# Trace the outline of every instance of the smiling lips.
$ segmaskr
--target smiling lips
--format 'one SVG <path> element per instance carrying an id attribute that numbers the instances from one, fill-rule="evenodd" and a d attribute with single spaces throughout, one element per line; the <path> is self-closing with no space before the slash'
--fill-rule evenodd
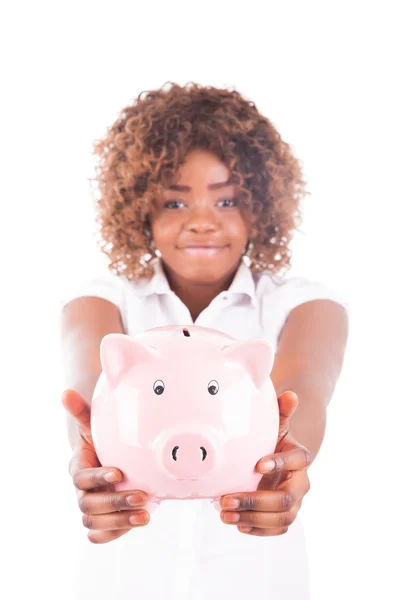
<path id="1" fill-rule="evenodd" d="M 227 245 L 222 246 L 212 245 L 189 245 L 181 248 L 184 252 L 191 256 L 200 257 L 207 257 L 214 256 L 218 253 L 222 251 L 223 249 L 227 248 Z"/>

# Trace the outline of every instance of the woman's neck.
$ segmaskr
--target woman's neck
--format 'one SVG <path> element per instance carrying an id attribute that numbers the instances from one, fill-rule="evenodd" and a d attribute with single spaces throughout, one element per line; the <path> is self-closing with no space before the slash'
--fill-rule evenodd
<path id="1" fill-rule="evenodd" d="M 212 282 L 193 282 L 182 278 L 177 274 L 173 272 L 162 262 L 163 269 L 169 283 L 171 289 L 181 300 L 187 307 L 194 323 L 200 314 L 211 302 L 218 295 L 229 288 L 236 274 L 236 269 L 224 278 L 220 280 Z"/>

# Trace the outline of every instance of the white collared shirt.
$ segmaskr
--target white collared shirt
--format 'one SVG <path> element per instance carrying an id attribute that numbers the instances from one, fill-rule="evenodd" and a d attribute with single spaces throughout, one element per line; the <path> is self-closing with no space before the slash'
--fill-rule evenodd
<path id="1" fill-rule="evenodd" d="M 163 502 L 152 515 L 149 526 L 135 529 L 115 541 L 95 547 L 86 538 L 87 529 L 82 531 L 82 543 L 76 559 L 77 597 L 84 597 L 87 589 L 96 600 L 111 599 L 126 600 L 134 597 L 169 600 L 214 600 L 254 597 L 271 600 L 309 600 L 309 591 L 307 557 L 302 521 L 299 515 L 284 536 L 254 537 L 240 533 L 235 526 L 223 523 L 213 505 L 203 500 L 173 500 Z M 265 338 L 276 348 L 279 334 L 291 310 L 302 303 L 317 299 L 331 299 L 348 309 L 348 304 L 338 292 L 318 282 L 300 276 L 280 281 L 267 272 L 254 276 L 243 260 L 230 287 L 219 294 L 197 318 L 195 324 L 220 330 L 238 339 Z M 151 280 L 130 281 L 125 277 L 108 274 L 96 277 L 80 285 L 63 299 L 62 305 L 79 296 L 101 297 L 115 304 L 120 310 L 124 332 L 135 335 L 153 327 L 175 324 L 193 324 L 189 310 L 170 288 L 159 259 L 154 259 L 155 273 Z"/>
<path id="2" fill-rule="evenodd" d="M 279 334 L 291 310 L 297 306 L 308 301 L 318 299 L 330 299 L 342 305 L 348 310 L 348 304 L 341 294 L 322 283 L 302 277 L 293 277 L 285 280 L 277 278 L 266 272 L 254 276 L 243 260 L 229 289 L 219 294 L 201 313 L 195 321 L 195 325 L 218 329 L 238 339 L 267 338 L 276 350 Z M 194 323 L 188 309 L 180 299 L 171 289 L 158 258 L 152 260 L 155 272 L 151 279 L 131 281 L 124 277 L 111 274 L 100 275 L 82 283 L 64 297 L 62 305 L 79 296 L 91 296 L 100 297 L 110 301 L 119 308 L 125 333 L 135 335 L 153 327 L 175 324 L 189 325 Z"/>

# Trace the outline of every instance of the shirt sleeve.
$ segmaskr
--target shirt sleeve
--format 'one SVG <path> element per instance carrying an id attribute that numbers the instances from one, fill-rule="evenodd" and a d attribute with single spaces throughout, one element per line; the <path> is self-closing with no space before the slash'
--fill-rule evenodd
<path id="1" fill-rule="evenodd" d="M 60 302 L 60 310 L 62 310 L 66 304 L 79 297 L 97 297 L 107 300 L 119 308 L 121 315 L 124 316 L 125 310 L 125 288 L 123 278 L 120 276 L 109 274 L 97 276 L 79 283 L 71 289 L 66 291 Z"/>
<path id="2" fill-rule="evenodd" d="M 294 277 L 288 281 L 283 285 L 284 313 L 286 318 L 295 307 L 309 301 L 320 299 L 328 299 L 338 303 L 349 313 L 350 309 L 349 302 L 341 292 L 321 282 L 315 281 L 302 277 Z"/>
<path id="3" fill-rule="evenodd" d="M 280 333 L 291 311 L 298 306 L 309 301 L 321 299 L 329 299 L 341 305 L 349 315 L 350 310 L 348 301 L 342 293 L 334 288 L 321 282 L 309 279 L 305 277 L 294 277 L 278 284 L 269 280 L 267 289 L 263 288 L 262 301 L 263 306 L 262 315 L 263 330 L 268 339 L 274 344 L 276 350 Z"/>

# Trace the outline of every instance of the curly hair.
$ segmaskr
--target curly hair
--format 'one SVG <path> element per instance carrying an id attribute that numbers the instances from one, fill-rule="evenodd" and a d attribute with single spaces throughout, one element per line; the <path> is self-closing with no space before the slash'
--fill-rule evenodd
<path id="1" fill-rule="evenodd" d="M 94 141 L 94 154 L 100 159 L 95 171 L 99 194 L 95 201 L 96 219 L 100 235 L 99 246 L 109 259 L 108 269 L 129 279 L 152 277 L 153 271 L 150 262 L 143 262 L 143 254 L 152 253 L 150 245 L 150 218 L 154 199 L 162 186 L 168 186 L 177 182 L 178 170 L 191 150 L 200 149 L 212 152 L 229 168 L 232 182 L 239 188 L 239 205 L 250 226 L 250 239 L 252 243 L 252 272 L 268 270 L 274 275 L 290 267 L 291 253 L 289 246 L 294 232 L 301 224 L 300 200 L 307 194 L 300 164 L 270 121 L 258 111 L 254 102 L 248 101 L 237 91 L 189 83 L 182 87 L 169 81 L 159 89 L 147 92 L 141 92 L 133 104 L 124 108 L 103 139 Z"/>

